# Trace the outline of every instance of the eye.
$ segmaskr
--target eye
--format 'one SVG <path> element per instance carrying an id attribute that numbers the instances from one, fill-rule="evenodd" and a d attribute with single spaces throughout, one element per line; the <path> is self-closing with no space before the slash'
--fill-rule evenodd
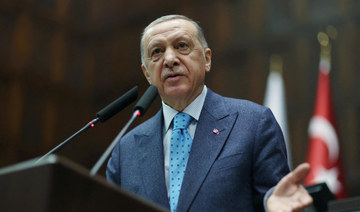
<path id="1" fill-rule="evenodd" d="M 158 60 L 160 58 L 163 51 L 163 49 L 161 48 L 155 48 L 151 51 L 150 58 L 153 62 L 154 61 Z"/>
<path id="2" fill-rule="evenodd" d="M 178 49 L 183 50 L 187 49 L 189 46 L 184 42 L 180 42 L 178 45 Z"/>
<path id="3" fill-rule="evenodd" d="M 176 48 L 181 54 L 185 54 L 186 55 L 190 53 L 191 51 L 191 47 L 188 42 L 184 42 L 182 41 L 178 43 L 177 42 Z"/>
<path id="4" fill-rule="evenodd" d="M 161 49 L 159 48 L 154 49 L 151 53 L 151 56 L 153 56 L 157 54 L 160 54 L 161 53 Z"/>

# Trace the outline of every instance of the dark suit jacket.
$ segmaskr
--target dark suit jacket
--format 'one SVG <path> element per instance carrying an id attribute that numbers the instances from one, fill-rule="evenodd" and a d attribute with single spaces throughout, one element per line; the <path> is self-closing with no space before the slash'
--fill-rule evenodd
<path id="1" fill-rule="evenodd" d="M 287 163 L 286 149 L 281 130 L 270 110 L 267 108 L 248 101 L 223 97 L 208 89 L 204 105 L 197 126 L 179 199 L 177 211 L 263 211 L 263 198 L 266 191 L 275 185 L 289 171 Z M 169 201 L 165 184 L 163 142 L 162 134 L 163 122 L 162 109 L 156 115 L 131 131 L 117 144 L 108 163 L 107 174 L 108 180 L 151 201 L 169 209 Z M 218 129 L 219 133 L 214 133 L 213 129 Z"/>

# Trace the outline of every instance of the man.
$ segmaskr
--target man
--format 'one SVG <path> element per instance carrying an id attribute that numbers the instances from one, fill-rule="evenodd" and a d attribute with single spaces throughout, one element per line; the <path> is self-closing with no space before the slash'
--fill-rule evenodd
<path id="1" fill-rule="evenodd" d="M 215 93 L 205 86 L 205 74 L 210 71 L 212 52 L 208 47 L 202 31 L 198 24 L 185 16 L 172 15 L 159 18 L 145 28 L 141 40 L 142 70 L 149 83 L 157 87 L 162 101 L 162 107 L 156 115 L 131 131 L 117 144 L 108 163 L 107 176 L 109 181 L 117 184 L 130 191 L 173 211 L 263 211 L 264 194 L 272 187 L 264 201 L 268 211 L 285 211 L 298 210 L 311 203 L 311 198 L 299 183 L 309 170 L 309 166 L 305 164 L 299 167 L 295 171 L 284 177 L 289 172 L 282 132 L 269 109 L 248 101 L 223 97 Z M 178 122 L 183 122 L 184 127 L 178 127 Z"/>

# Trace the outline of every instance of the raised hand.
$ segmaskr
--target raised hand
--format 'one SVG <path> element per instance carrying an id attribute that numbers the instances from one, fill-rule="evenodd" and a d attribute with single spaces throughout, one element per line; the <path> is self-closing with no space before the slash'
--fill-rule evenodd
<path id="1" fill-rule="evenodd" d="M 266 205 L 269 212 L 287 212 L 300 211 L 311 204 L 313 202 L 312 198 L 306 190 L 301 184 L 304 178 L 306 177 L 310 170 L 310 165 L 307 163 L 302 163 L 294 170 L 281 179 L 276 186 L 274 191 L 267 201 Z"/>

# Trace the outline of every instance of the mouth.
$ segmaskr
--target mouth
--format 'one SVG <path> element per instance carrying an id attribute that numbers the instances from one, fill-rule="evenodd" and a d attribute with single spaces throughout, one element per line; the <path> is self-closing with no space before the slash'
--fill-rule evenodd
<path id="1" fill-rule="evenodd" d="M 183 74 L 177 73 L 172 73 L 170 74 L 169 74 L 165 76 L 165 80 L 174 80 L 182 76 L 185 76 Z"/>

